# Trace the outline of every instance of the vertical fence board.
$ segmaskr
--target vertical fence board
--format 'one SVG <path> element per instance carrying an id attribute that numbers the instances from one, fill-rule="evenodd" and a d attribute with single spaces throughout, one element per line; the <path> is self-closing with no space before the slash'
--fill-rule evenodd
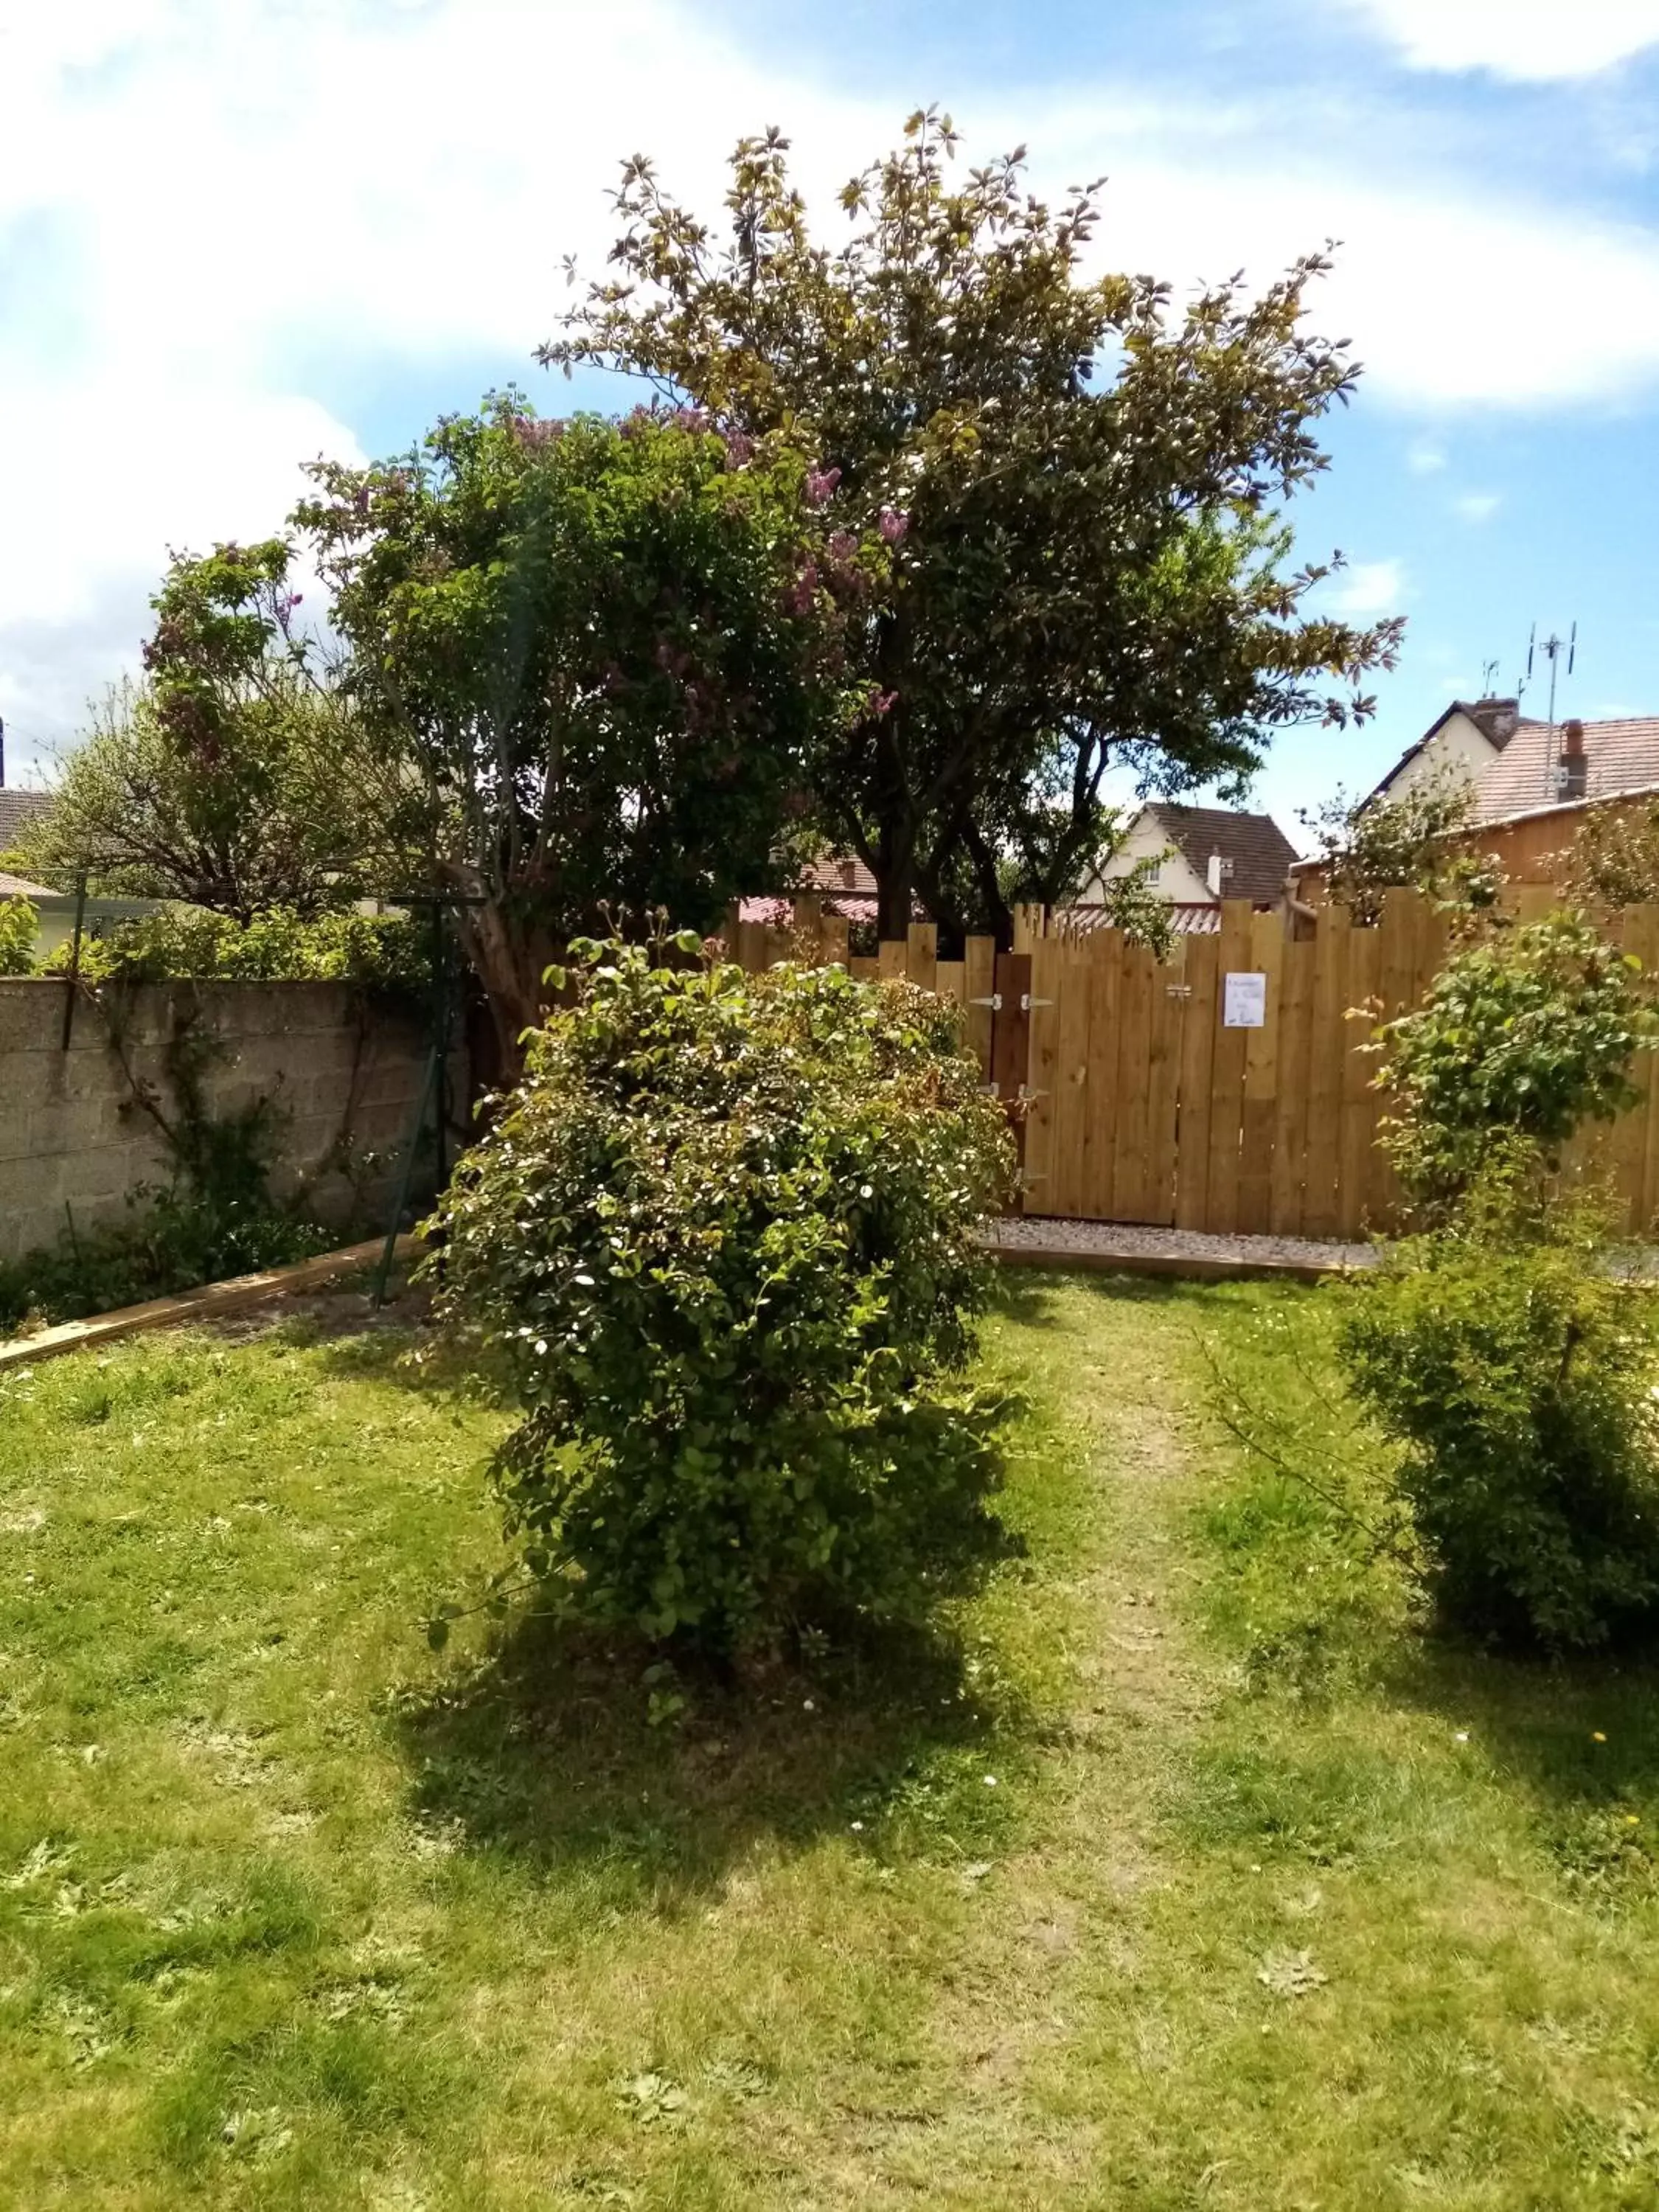
<path id="1" fill-rule="evenodd" d="M 967 1001 L 966 1037 L 988 1080 L 991 1075 L 994 1011 L 989 1002 L 995 990 L 996 947 L 993 938 L 975 935 L 964 940 L 965 994 Z"/>
<path id="2" fill-rule="evenodd" d="M 1304 1176 L 1303 1233 L 1316 1238 L 1334 1236 L 1339 1224 L 1340 1141 L 1343 1073 L 1347 1042 L 1342 1016 L 1346 1006 L 1348 948 L 1353 933 L 1341 908 L 1322 911 L 1314 946 L 1313 1013 L 1310 1054 L 1307 1158 Z"/>
<path id="3" fill-rule="evenodd" d="M 1181 1050 L 1175 1188 L 1175 1223 L 1177 1227 L 1200 1231 L 1206 1227 L 1214 1043 L 1218 1026 L 1219 939 L 1207 935 L 1187 939 L 1183 964 L 1184 998 L 1176 1001 L 1182 1010 Z"/>
<path id="4" fill-rule="evenodd" d="M 1056 978 L 1059 1002 L 1053 1146 L 1048 1208 L 1057 1213 L 1074 1214 L 1081 1210 L 1087 1195 L 1083 1179 L 1084 1135 L 1095 1104 L 1089 1082 L 1090 972 L 1085 951 L 1069 939 L 1061 941 Z"/>
<path id="5" fill-rule="evenodd" d="M 1151 1054 L 1147 1085 L 1148 1111 L 1146 1219 L 1154 1224 L 1168 1226 L 1175 1222 L 1176 1143 L 1183 1028 L 1184 954 L 1188 939 L 1177 938 L 1169 961 L 1154 966 L 1152 981 Z"/>
<path id="6" fill-rule="evenodd" d="M 854 955 L 850 957 L 848 964 L 850 974 L 858 981 L 874 981 L 880 978 L 880 963 L 875 955 L 864 956 Z"/>
<path id="7" fill-rule="evenodd" d="M 1270 1227 L 1273 1146 L 1279 1074 L 1279 1060 L 1283 1024 L 1279 1001 L 1285 945 L 1283 921 L 1277 912 L 1254 913 L 1250 930 L 1250 965 L 1266 977 L 1265 1022 L 1261 1028 L 1246 1031 L 1242 1113 L 1238 1226 L 1243 1233 L 1266 1234 Z"/>
<path id="8" fill-rule="evenodd" d="M 1224 1026 L 1224 979 L 1228 973 L 1246 971 L 1249 969 L 1252 911 L 1246 902 L 1230 900 L 1223 902 L 1218 959 L 1219 978 L 1216 993 L 1206 1226 L 1216 1233 L 1231 1234 L 1237 1230 L 1243 1129 L 1243 1091 L 1248 1030 Z"/>
<path id="9" fill-rule="evenodd" d="M 1376 1018 L 1374 1011 L 1346 1022 L 1342 1064 L 1337 1212 L 1337 1230 L 1344 1237 L 1357 1237 L 1365 1226 L 1370 1206 L 1372 1155 L 1377 1115 L 1377 1095 L 1370 1087 L 1377 1061 L 1369 1048 Z M 1348 945 L 1347 1009 L 1355 1012 L 1376 1000 L 1380 978 L 1380 931 L 1375 927 L 1351 931 Z"/>
<path id="10" fill-rule="evenodd" d="M 1146 1206 L 1149 1071 L 1151 1054 L 1153 957 L 1143 945 L 1124 945 L 1122 957 L 1110 1214 L 1114 1219 L 1139 1223 L 1146 1218 Z"/>
<path id="11" fill-rule="evenodd" d="M 820 927 L 821 959 L 825 965 L 847 969 L 849 959 L 849 924 L 844 916 L 826 915 L 822 918 Z"/>
<path id="12" fill-rule="evenodd" d="M 878 973 L 883 981 L 903 980 L 907 975 L 908 957 L 908 945 L 904 939 L 891 939 L 880 942 L 878 951 Z"/>
<path id="13" fill-rule="evenodd" d="M 1307 1163 L 1316 942 L 1301 937 L 1285 943 L 1279 997 L 1281 1025 L 1273 1139 L 1269 1227 L 1274 1236 L 1297 1236 L 1302 1233 Z"/>
<path id="14" fill-rule="evenodd" d="M 1084 1090 L 1087 1103 L 1079 1165 L 1079 1210 L 1087 1218 L 1104 1218 L 1109 1214 L 1113 1130 L 1117 1096 L 1117 1051 L 1121 973 L 1121 936 L 1116 930 L 1099 930 L 1083 937 L 1080 947 L 1090 1001 L 1088 1071 Z"/>
<path id="15" fill-rule="evenodd" d="M 998 954 L 994 967 L 994 991 L 1000 1000 L 992 1037 L 991 1079 L 1007 1110 L 1023 1170 L 1025 1145 L 1024 1114 L 1019 1102 L 1028 1079 L 1030 1047 L 1030 1014 L 1022 1002 L 1031 987 L 1030 955 Z M 1024 1211 L 1024 1194 L 1018 1203 Z"/>
<path id="16" fill-rule="evenodd" d="M 906 974 L 908 981 L 919 988 L 932 992 L 936 988 L 938 927 L 933 923 L 913 923 L 909 927 L 906 951 Z"/>
<path id="17" fill-rule="evenodd" d="M 959 1006 L 964 1002 L 964 963 L 961 961 L 942 962 L 937 963 L 934 989 L 939 998 Z"/>
<path id="18" fill-rule="evenodd" d="M 1026 1097 L 1024 1172 L 1028 1212 L 1052 1213 L 1054 1097 L 1059 1039 L 1058 980 L 1064 951 L 1059 939 L 1045 937 L 1034 941 L 1029 956 L 1030 1041 Z"/>

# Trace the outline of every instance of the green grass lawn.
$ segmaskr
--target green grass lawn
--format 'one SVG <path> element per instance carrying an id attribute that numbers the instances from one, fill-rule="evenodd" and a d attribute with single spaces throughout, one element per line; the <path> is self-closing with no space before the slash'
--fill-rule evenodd
<path id="1" fill-rule="evenodd" d="M 649 1729 L 635 1673 L 537 1631 L 470 1622 L 434 1656 L 419 1623 L 500 1559 L 481 1466 L 501 1416 L 418 1379 L 401 1328 L 327 1336 L 304 1322 L 240 1341 L 169 1336 L 0 1378 L 0 2206 L 34 2207 L 564 2208 L 1122 2207 L 1272 2212 L 1659 2205 L 1659 1895 L 1647 1838 L 1659 1815 L 1659 1702 L 1647 1669 L 1534 1670 L 1437 1644 L 1363 1534 L 1297 1481 L 1246 1462 L 1210 1410 L 1217 1370 L 1273 1437 L 1330 1437 L 1319 1294 L 1028 1280 L 998 1316 L 988 1358 L 1030 1391 L 1006 1508 L 1027 1551 L 933 1644 L 900 1641 L 725 1693 L 702 1688 L 679 1727 Z M 1369 1516 L 1375 1456 L 1339 1431 L 1332 1451 L 1344 1499 Z"/>

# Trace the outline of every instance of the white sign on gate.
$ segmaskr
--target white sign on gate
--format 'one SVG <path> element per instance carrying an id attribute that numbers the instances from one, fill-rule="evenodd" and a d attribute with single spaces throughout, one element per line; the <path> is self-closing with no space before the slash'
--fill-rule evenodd
<path id="1" fill-rule="evenodd" d="M 1267 977 L 1264 972 L 1227 972 L 1224 976 L 1224 1027 L 1264 1028 L 1266 1024 Z"/>

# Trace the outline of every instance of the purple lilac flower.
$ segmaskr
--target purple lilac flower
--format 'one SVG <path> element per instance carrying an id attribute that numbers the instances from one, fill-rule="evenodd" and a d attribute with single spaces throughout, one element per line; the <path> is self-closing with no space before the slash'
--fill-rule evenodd
<path id="1" fill-rule="evenodd" d="M 909 519 L 908 513 L 902 513 L 888 506 L 881 510 L 878 526 L 880 536 L 889 546 L 896 546 L 902 542 L 908 532 Z"/>
<path id="2" fill-rule="evenodd" d="M 832 496 L 840 482 L 842 471 L 838 468 L 809 471 L 805 482 L 806 498 L 812 506 L 822 507 Z"/>

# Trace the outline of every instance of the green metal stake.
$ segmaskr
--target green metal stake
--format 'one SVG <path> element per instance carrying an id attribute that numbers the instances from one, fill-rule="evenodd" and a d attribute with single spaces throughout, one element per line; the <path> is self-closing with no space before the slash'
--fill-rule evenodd
<path id="1" fill-rule="evenodd" d="M 420 1097 L 403 1162 L 397 1196 L 377 1271 L 372 1304 L 377 1309 L 383 1306 L 400 1223 L 407 1204 L 421 1133 L 436 1089 L 441 1055 L 437 1042 L 428 1049 Z"/>

